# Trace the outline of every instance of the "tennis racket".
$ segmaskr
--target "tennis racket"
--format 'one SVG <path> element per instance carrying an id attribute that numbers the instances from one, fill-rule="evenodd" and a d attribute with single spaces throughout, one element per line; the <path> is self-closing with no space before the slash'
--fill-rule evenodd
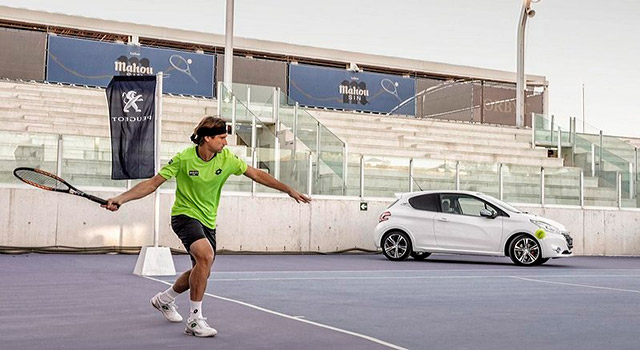
<path id="1" fill-rule="evenodd" d="M 55 175 L 40 169 L 24 167 L 19 167 L 13 170 L 13 175 L 20 180 L 28 184 L 41 189 L 52 191 L 67 193 L 83 197 L 103 205 L 107 205 L 107 200 L 91 195 L 79 190 L 61 178 Z"/>

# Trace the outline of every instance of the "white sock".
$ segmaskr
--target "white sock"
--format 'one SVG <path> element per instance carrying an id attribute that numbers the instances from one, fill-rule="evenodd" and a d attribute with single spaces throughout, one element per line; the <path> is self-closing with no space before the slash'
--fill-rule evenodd
<path id="1" fill-rule="evenodd" d="M 202 311 L 202 301 L 190 301 L 190 315 L 189 319 L 203 318 Z"/>
<path id="2" fill-rule="evenodd" d="M 173 291 L 173 287 L 169 287 L 169 288 L 160 294 L 159 298 L 161 302 L 165 303 L 169 303 L 175 300 L 175 299 L 180 293 Z"/>

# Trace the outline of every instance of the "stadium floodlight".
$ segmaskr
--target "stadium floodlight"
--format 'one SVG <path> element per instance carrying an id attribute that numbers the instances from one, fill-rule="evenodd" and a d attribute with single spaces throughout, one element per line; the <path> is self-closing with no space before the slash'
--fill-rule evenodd
<path id="1" fill-rule="evenodd" d="M 523 3 L 518 26 L 517 47 L 517 64 L 516 109 L 516 127 L 524 127 L 525 103 L 524 99 L 525 97 L 525 92 L 526 86 L 524 69 L 525 39 L 525 29 L 528 18 L 533 18 L 535 15 L 535 10 L 531 9 L 531 4 L 539 2 L 541 0 L 523 0 Z"/>

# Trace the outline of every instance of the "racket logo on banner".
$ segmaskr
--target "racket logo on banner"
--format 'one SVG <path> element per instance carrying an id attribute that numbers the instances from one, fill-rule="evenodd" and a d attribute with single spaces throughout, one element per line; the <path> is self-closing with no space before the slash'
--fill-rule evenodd
<path id="1" fill-rule="evenodd" d="M 183 73 L 192 79 L 194 83 L 198 84 L 198 82 L 193 76 L 190 70 L 190 66 L 193 62 L 192 59 L 186 59 L 180 55 L 174 54 L 169 57 L 169 62 L 172 67 L 178 71 Z"/>
<path id="2" fill-rule="evenodd" d="M 399 96 L 397 90 L 398 85 L 399 87 L 399 82 L 394 82 L 390 79 L 386 78 L 381 80 L 381 87 L 388 93 L 394 96 L 400 101 L 402 101 L 402 100 Z"/>
<path id="3" fill-rule="evenodd" d="M 137 112 L 141 112 L 140 108 L 138 107 L 137 102 L 142 102 L 144 101 L 141 94 L 137 94 L 137 92 L 133 90 L 127 92 L 122 94 L 122 99 L 125 104 L 122 110 L 126 113 L 130 113 L 129 108 L 133 107 L 136 113 Z"/>

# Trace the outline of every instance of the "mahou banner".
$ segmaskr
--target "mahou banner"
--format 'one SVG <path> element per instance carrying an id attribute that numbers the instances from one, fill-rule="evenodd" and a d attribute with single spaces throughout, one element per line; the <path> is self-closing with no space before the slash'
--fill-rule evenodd
<path id="1" fill-rule="evenodd" d="M 155 125 L 156 121 L 155 108 L 156 76 L 114 76 L 106 88 L 106 92 L 109 108 L 109 115 L 111 135 L 112 157 L 112 179 L 134 179 L 149 178 L 155 175 Z"/>

